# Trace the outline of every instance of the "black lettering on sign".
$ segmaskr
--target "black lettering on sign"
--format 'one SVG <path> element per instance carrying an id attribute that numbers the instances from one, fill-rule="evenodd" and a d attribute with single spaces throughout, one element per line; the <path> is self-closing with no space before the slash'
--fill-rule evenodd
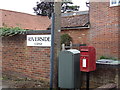
<path id="1" fill-rule="evenodd" d="M 28 41 L 51 41 L 50 38 L 51 37 L 28 37 Z"/>
<path id="2" fill-rule="evenodd" d="M 34 41 L 33 37 L 28 37 L 28 41 Z"/>
<path id="3" fill-rule="evenodd" d="M 34 43 L 34 45 L 42 45 L 42 43 Z"/>

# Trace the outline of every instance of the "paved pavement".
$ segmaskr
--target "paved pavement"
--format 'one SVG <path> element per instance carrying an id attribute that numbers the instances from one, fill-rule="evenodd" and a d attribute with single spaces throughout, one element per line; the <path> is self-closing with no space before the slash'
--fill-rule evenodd
<path id="1" fill-rule="evenodd" d="M 5 81 L 0 81 L 0 90 L 2 90 L 2 88 L 9 88 L 7 84 L 8 83 L 3 82 Z"/>

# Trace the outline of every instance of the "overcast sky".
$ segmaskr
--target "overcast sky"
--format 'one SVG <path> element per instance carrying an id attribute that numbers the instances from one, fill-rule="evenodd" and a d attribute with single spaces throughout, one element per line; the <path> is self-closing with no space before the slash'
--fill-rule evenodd
<path id="1" fill-rule="evenodd" d="M 34 14 L 33 7 L 37 6 L 36 5 L 36 2 L 38 1 L 39 3 L 39 0 L 5 0 L 0 0 L 0 9 L 4 9 L 9 10 L 21 12 L 32 14 Z M 85 2 L 88 0 L 72 0 L 75 5 L 79 5 L 80 7 L 80 11 L 84 11 L 88 9 L 86 6 Z"/>

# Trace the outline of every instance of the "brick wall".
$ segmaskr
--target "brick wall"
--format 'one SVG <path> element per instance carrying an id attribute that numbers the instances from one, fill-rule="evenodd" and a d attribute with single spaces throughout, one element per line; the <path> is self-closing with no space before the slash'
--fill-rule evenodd
<path id="1" fill-rule="evenodd" d="M 2 72 L 2 38 L 0 36 L 0 72 Z M 1 73 L 0 76 L 1 78 Z"/>
<path id="2" fill-rule="evenodd" d="M 118 28 L 119 30 L 118 26 L 120 25 L 118 22 L 119 22 L 119 18 L 120 6 L 114 7 L 109 7 L 109 2 L 91 2 L 90 5 L 90 21 L 91 27 L 89 31 L 89 44 L 95 47 L 97 51 L 97 58 L 101 57 L 99 56 L 104 56 L 118 58 L 120 59 L 120 56 L 118 54 L 118 47 L 119 49 L 118 40 L 119 40 L 118 33 L 119 35 Z"/>
<path id="3" fill-rule="evenodd" d="M 0 36 L 0 70 L 2 73 L 2 68 L 1 70 L 2 64 L 2 38 Z M 2 27 L 2 11 L 0 11 L 0 27 Z M 1 78 L 1 73 L 0 76 Z M 1 34 L 1 30 L 0 32 Z"/>
<path id="4" fill-rule="evenodd" d="M 48 47 L 30 47 L 26 46 L 26 35 L 14 35 L 16 36 L 8 37 L 3 37 L 2 40 L 2 44 L 3 44 L 1 53 L 2 55 L 2 65 L 3 75 L 5 72 L 5 75 L 16 77 L 23 77 L 21 78 L 27 77 L 28 79 L 28 77 L 36 79 L 44 79 L 48 81 L 49 80 L 50 68 L 50 48 Z M 88 37 L 87 39 L 87 34 L 88 30 L 87 29 L 83 29 L 81 30 L 63 30 L 62 33 L 67 33 L 73 38 L 73 42 L 76 44 L 80 43 L 82 44 L 86 44 Z"/>
<path id="5" fill-rule="evenodd" d="M 2 27 L 2 11 L 0 9 L 0 27 Z"/>
<path id="6" fill-rule="evenodd" d="M 22 79 L 26 78 L 30 78 L 38 80 L 45 80 L 43 81 L 47 82 L 49 81 L 50 65 L 50 48 L 46 47 L 27 47 L 26 44 L 26 35 L 15 35 L 17 36 L 7 37 L 3 38 L 2 41 L 3 45 L 2 50 L 2 73 L 9 76 L 10 80 L 12 77 L 12 79 L 17 77 L 18 78 L 22 78 Z M 111 66 L 112 68 L 108 68 L 111 67 L 108 65 L 109 67 L 105 69 L 104 68 L 104 66 L 100 66 L 104 69 L 98 69 L 101 67 L 98 68 L 97 66 L 97 70 L 95 72 L 91 72 L 90 77 L 90 88 L 95 88 L 104 84 L 111 83 L 117 83 L 116 75 L 118 67 Z M 85 79 L 86 81 L 85 73 L 82 72 L 82 87 L 86 88 Z M 90 30 L 82 30 L 85 31 L 84 34 L 88 32 Z M 70 32 L 68 29 L 68 31 L 64 32 L 66 33 Z M 78 33 L 80 35 L 84 33 Z M 75 31 L 71 32 L 75 34 L 74 32 Z M 74 41 L 75 43 L 75 40 Z M 108 73 L 105 73 L 106 72 Z M 113 72 L 115 73 L 112 73 Z"/>
<path id="7" fill-rule="evenodd" d="M 2 42 L 3 44 L 2 51 L 3 49 L 2 54 L 2 67 L 3 73 L 5 73 L 11 75 L 15 73 L 12 72 L 20 73 L 22 74 L 16 74 L 19 78 L 19 76 L 20 75 L 20 77 L 23 76 L 22 79 L 25 75 L 25 77 L 28 77 L 36 79 L 43 79 L 47 80 L 49 79 L 50 65 L 50 48 L 46 47 L 27 47 L 26 44 L 26 35 L 15 35 L 17 36 L 7 37 L 3 38 Z"/>
<path id="8" fill-rule="evenodd" d="M 75 29 L 73 30 L 64 30 L 60 33 L 62 34 L 66 34 L 65 33 L 70 35 L 72 38 L 72 42 L 75 44 L 88 44 L 88 33 L 89 29 Z"/>

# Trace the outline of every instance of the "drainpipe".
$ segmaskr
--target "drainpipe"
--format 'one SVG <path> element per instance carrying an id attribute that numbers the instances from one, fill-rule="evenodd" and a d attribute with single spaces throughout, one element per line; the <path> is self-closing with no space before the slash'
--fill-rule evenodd
<path id="1" fill-rule="evenodd" d="M 90 24 L 90 1 L 88 1 L 86 2 L 86 6 L 87 6 L 89 10 L 88 11 L 88 24 Z"/>
<path id="2" fill-rule="evenodd" d="M 55 22 L 54 24 L 55 19 L 55 15 L 56 14 L 52 13 L 52 19 L 51 32 L 51 43 L 50 56 L 50 90 L 52 90 L 53 86 L 53 78 L 54 64 L 54 32 Z"/>

